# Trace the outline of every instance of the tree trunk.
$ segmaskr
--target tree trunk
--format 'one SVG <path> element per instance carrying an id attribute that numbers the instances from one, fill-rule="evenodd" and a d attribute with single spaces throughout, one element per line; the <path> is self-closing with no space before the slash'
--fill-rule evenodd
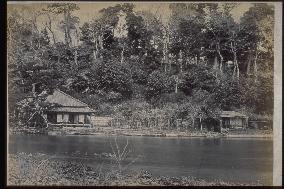
<path id="1" fill-rule="evenodd" d="M 76 46 L 80 45 L 79 44 L 79 40 L 80 41 L 78 32 L 77 28 L 75 28 L 76 38 Z"/>
<path id="2" fill-rule="evenodd" d="M 236 67 L 237 71 L 237 78 L 239 82 L 239 69 L 238 62 L 236 62 L 236 65 L 237 69 Z"/>
<path id="3" fill-rule="evenodd" d="M 252 51 L 249 51 L 249 55 L 248 60 L 246 74 L 249 75 L 250 74 L 251 60 L 252 59 L 251 52 Z"/>
<path id="4" fill-rule="evenodd" d="M 98 44 L 97 37 L 96 39 L 95 36 L 93 41 L 95 45 L 95 50 L 94 48 L 93 55 L 95 61 L 97 58 L 97 54 L 98 46 L 97 42 Z"/>
<path id="5" fill-rule="evenodd" d="M 93 52 L 94 61 L 95 59 L 96 61 L 97 55 L 97 53 L 95 49 Z"/>
<path id="6" fill-rule="evenodd" d="M 256 50 L 254 62 L 254 69 L 255 83 L 257 81 L 258 69 L 257 64 L 258 54 L 257 50 Z"/>
<path id="7" fill-rule="evenodd" d="M 237 59 L 237 55 L 236 48 L 233 44 L 233 42 L 231 42 L 231 51 L 233 54 L 233 59 L 234 57 L 233 62 L 234 66 L 233 75 L 233 79 L 234 79 L 236 75 L 237 79 L 239 79 L 239 69 Z"/>
<path id="8" fill-rule="evenodd" d="M 223 56 L 221 55 L 220 48 L 220 44 L 219 43 L 215 46 L 217 46 L 216 49 L 218 54 L 220 58 L 219 69 L 221 73 L 223 72 L 222 68 L 223 60 Z"/>
<path id="9" fill-rule="evenodd" d="M 202 129 L 202 119 L 200 117 L 200 129 L 202 132 L 203 127 Z"/>
<path id="10" fill-rule="evenodd" d="M 123 63 L 124 59 L 124 44 L 121 52 L 121 65 Z"/>
<path id="11" fill-rule="evenodd" d="M 239 69 L 236 55 L 236 52 L 234 52 L 234 66 L 233 77 L 233 79 L 236 75 L 237 79 L 239 79 Z"/>
<path id="12" fill-rule="evenodd" d="M 101 50 L 102 48 L 103 50 L 103 38 L 102 34 L 99 34 L 98 37 L 98 44 Z M 102 32 L 101 31 L 101 33 L 102 33 Z"/>
<path id="13" fill-rule="evenodd" d="M 75 50 L 74 59 L 76 66 L 78 66 L 78 59 L 77 61 L 78 57 L 78 54 L 77 49 Z"/>
<path id="14" fill-rule="evenodd" d="M 215 56 L 213 66 L 214 69 L 217 69 L 218 67 L 218 61 L 217 56 Z"/>
<path id="15" fill-rule="evenodd" d="M 70 22 L 71 18 L 70 12 L 68 10 L 66 20 L 66 30 L 67 34 L 68 46 L 71 46 L 72 45 L 71 30 Z"/>
<path id="16" fill-rule="evenodd" d="M 179 130 L 179 123 L 177 118 L 176 120 L 176 126 L 178 132 Z"/>
<path id="17" fill-rule="evenodd" d="M 67 31 L 68 33 L 67 28 L 67 14 L 68 13 L 64 12 L 64 19 L 65 23 L 64 32 L 64 36 L 66 45 L 69 46 L 68 36 Z"/>
<path id="18" fill-rule="evenodd" d="M 52 25 L 50 16 L 48 13 L 46 14 L 48 18 L 48 25 L 46 22 L 46 26 L 50 32 L 52 36 L 53 42 L 55 45 L 56 43 L 55 35 L 52 29 Z"/>
<path id="19" fill-rule="evenodd" d="M 178 92 L 178 88 L 179 80 L 178 76 L 176 76 L 174 77 L 175 81 L 175 88 L 174 89 L 176 94 Z"/>
<path id="20" fill-rule="evenodd" d="M 179 92 L 178 91 L 178 82 L 176 82 L 175 85 L 175 93 Z"/>
<path id="21" fill-rule="evenodd" d="M 56 43 L 55 35 L 51 28 L 48 27 L 49 30 L 52 36 L 54 46 Z"/>

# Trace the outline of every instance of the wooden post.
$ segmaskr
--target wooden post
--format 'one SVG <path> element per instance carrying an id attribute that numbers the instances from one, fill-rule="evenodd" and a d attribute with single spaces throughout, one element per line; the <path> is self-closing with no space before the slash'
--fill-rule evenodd
<path id="1" fill-rule="evenodd" d="M 200 129 L 202 132 L 203 127 L 202 129 L 202 120 L 200 116 L 199 120 L 200 118 Z"/>
<path id="2" fill-rule="evenodd" d="M 221 118 L 219 119 L 220 123 L 220 132 L 222 132 L 222 119 Z"/>
<path id="3" fill-rule="evenodd" d="M 161 132 L 162 129 L 162 123 L 161 125 L 162 119 L 160 117 L 160 122 L 158 119 L 158 122 L 159 126 Z"/>
<path id="4" fill-rule="evenodd" d="M 136 128 L 138 131 L 138 121 L 136 121 Z"/>
<path id="5" fill-rule="evenodd" d="M 245 130 L 248 126 L 248 117 L 246 117 L 245 122 Z"/>
<path id="6" fill-rule="evenodd" d="M 180 120 L 176 119 L 176 123 L 177 131 L 179 131 L 179 121 Z"/>

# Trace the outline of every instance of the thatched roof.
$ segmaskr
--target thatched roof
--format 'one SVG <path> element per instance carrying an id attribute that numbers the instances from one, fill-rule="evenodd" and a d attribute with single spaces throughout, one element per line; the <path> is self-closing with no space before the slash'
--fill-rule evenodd
<path id="1" fill-rule="evenodd" d="M 58 104 L 58 105 L 70 107 L 88 107 L 88 105 L 86 103 L 82 102 L 79 100 L 57 89 L 55 89 L 52 95 L 47 96 L 45 102 Z"/>
<path id="2" fill-rule="evenodd" d="M 89 108 L 87 104 L 67 94 L 63 92 L 58 89 L 55 89 L 53 93 L 53 94 L 47 96 L 45 102 L 58 105 L 55 107 L 48 111 L 57 112 L 65 112 L 84 113 L 90 113 L 95 112 L 93 109 Z M 22 105 L 32 101 L 33 99 L 33 97 L 27 97 L 27 98 L 17 103 L 17 105 Z"/>
<path id="3" fill-rule="evenodd" d="M 222 111 L 220 115 L 220 117 L 241 117 L 246 118 L 249 117 L 245 115 L 238 112 L 232 111 Z"/>

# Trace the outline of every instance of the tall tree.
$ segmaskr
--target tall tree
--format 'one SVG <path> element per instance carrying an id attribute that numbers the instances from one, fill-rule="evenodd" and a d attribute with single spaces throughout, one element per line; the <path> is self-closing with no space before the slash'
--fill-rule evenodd
<path id="1" fill-rule="evenodd" d="M 75 16 L 72 15 L 72 12 L 79 9 L 78 5 L 77 5 L 73 3 L 54 3 L 50 5 L 48 5 L 46 10 L 49 12 L 60 15 L 63 14 L 63 19 L 60 23 L 61 25 L 61 29 L 63 30 L 65 38 L 65 42 L 67 46 L 71 46 L 72 44 L 72 38 L 71 31 L 76 29 L 75 25 L 79 23 L 79 18 Z"/>
<path id="2" fill-rule="evenodd" d="M 273 6 L 268 5 L 264 3 L 257 3 L 247 11 L 241 19 L 240 26 L 243 43 L 242 45 L 248 53 L 249 51 L 247 69 L 249 73 L 251 65 L 251 60 L 253 56 L 253 72 L 256 79 L 259 72 L 259 66 L 258 61 L 259 63 L 261 57 L 266 53 L 270 54 L 270 60 L 272 57 L 273 35 L 274 15 L 274 11 Z M 266 62 L 269 62 L 268 58 Z"/>

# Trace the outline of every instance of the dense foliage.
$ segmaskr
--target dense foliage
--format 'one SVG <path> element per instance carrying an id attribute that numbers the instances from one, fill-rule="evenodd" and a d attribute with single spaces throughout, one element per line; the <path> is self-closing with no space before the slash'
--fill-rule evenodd
<path id="1" fill-rule="evenodd" d="M 120 4 L 100 10 L 100 16 L 80 25 L 80 18 L 73 15 L 74 11 L 81 8 L 75 4 L 54 4 L 50 5 L 29 17 L 22 15 L 26 10 L 9 9 L 7 20 L 7 34 L 9 77 L 10 106 L 13 110 L 13 104 L 32 88 L 30 84 L 40 82 L 46 88 L 52 89 L 57 87 L 76 96 L 97 109 L 102 114 L 110 114 L 115 113 L 114 106 L 130 101 L 137 101 L 151 104 L 152 108 L 173 109 L 182 117 L 191 118 L 199 114 L 204 116 L 211 117 L 220 110 L 242 110 L 249 113 L 273 115 L 273 35 L 274 13 L 273 7 L 266 4 L 256 3 L 242 16 L 239 23 L 233 19 L 231 12 L 238 5 L 232 4 L 189 3 L 185 4 L 176 3 L 170 5 L 171 16 L 166 23 L 162 22 L 157 15 L 150 12 L 136 12 L 134 4 Z M 56 38 L 54 24 L 58 24 L 64 37 L 61 41 Z M 47 20 L 43 27 L 39 27 L 36 20 L 41 15 Z M 58 23 L 53 23 L 52 16 L 57 16 L 62 19 Z"/>

